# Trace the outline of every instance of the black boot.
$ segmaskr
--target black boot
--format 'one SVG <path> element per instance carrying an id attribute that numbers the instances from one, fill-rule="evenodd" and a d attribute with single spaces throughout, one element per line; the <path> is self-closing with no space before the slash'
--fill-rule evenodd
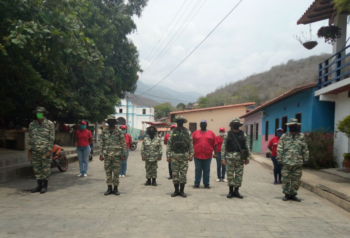
<path id="1" fill-rule="evenodd" d="M 243 199 L 243 197 L 244 196 L 240 195 L 239 191 L 239 187 L 236 187 L 234 193 L 233 192 L 233 197 L 237 197 L 238 198 Z"/>
<path id="2" fill-rule="evenodd" d="M 168 180 L 171 180 L 172 178 L 172 176 L 170 176 L 169 175 Z"/>
<path id="3" fill-rule="evenodd" d="M 151 184 L 151 180 L 152 179 L 148 178 L 145 184 L 145 186 L 151 185 L 152 183 Z"/>
<path id="4" fill-rule="evenodd" d="M 187 196 L 184 192 L 185 184 L 180 184 L 180 190 L 179 194 L 183 197 L 187 197 Z"/>
<path id="5" fill-rule="evenodd" d="M 118 186 L 114 186 L 114 191 L 112 192 L 116 195 L 120 195 L 119 191 L 118 190 Z"/>
<path id="6" fill-rule="evenodd" d="M 108 189 L 107 190 L 104 194 L 105 195 L 109 195 L 113 193 L 112 190 L 112 185 L 108 185 Z"/>
<path id="7" fill-rule="evenodd" d="M 37 180 L 37 187 L 36 188 L 31 190 L 31 194 L 32 193 L 40 192 L 42 188 L 42 180 Z"/>
<path id="8" fill-rule="evenodd" d="M 43 185 L 41 190 L 40 191 L 41 195 L 42 194 L 47 192 L 48 180 L 43 180 Z"/>
<path id="9" fill-rule="evenodd" d="M 301 202 L 301 199 L 297 198 L 296 195 L 293 195 L 289 197 L 289 200 L 296 201 L 297 202 Z"/>
<path id="10" fill-rule="evenodd" d="M 229 186 L 229 192 L 227 196 L 227 198 L 232 198 L 234 193 L 233 188 L 233 186 Z"/>
<path id="11" fill-rule="evenodd" d="M 288 201 L 290 198 L 291 197 L 287 194 L 286 193 L 282 200 L 284 201 Z"/>
<path id="12" fill-rule="evenodd" d="M 174 184 L 175 191 L 173 191 L 175 192 L 171 194 L 171 197 L 175 197 L 179 195 L 179 184 Z"/>
<path id="13" fill-rule="evenodd" d="M 153 186 L 157 186 L 156 179 L 157 178 L 152 178 L 152 184 Z"/>

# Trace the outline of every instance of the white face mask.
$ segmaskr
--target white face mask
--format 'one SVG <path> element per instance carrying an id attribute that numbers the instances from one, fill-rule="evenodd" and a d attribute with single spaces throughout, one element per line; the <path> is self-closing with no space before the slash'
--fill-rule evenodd
<path id="1" fill-rule="evenodd" d="M 220 134 L 219 132 L 220 136 L 224 136 L 225 134 L 225 132 L 220 132 Z"/>

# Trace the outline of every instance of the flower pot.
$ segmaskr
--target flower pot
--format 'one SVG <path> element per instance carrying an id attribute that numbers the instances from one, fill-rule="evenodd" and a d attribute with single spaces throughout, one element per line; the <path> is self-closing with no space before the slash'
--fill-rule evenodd
<path id="1" fill-rule="evenodd" d="M 344 154 L 343 167 L 343 169 L 349 170 L 350 172 L 350 153 L 346 153 L 348 154 Z"/>
<path id="2" fill-rule="evenodd" d="M 318 43 L 315 41 L 311 41 L 303 43 L 303 45 L 306 49 L 310 50 L 314 48 Z"/>

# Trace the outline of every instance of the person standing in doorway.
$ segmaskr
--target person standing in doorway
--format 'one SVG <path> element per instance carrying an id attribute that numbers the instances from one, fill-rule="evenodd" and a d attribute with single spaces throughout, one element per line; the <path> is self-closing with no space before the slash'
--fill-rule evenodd
<path id="1" fill-rule="evenodd" d="M 171 180 L 173 178 L 172 175 L 171 165 L 171 161 L 169 162 L 168 162 L 169 178 L 167 179 Z M 164 145 L 167 145 L 170 134 L 169 132 L 164 138 Z M 175 127 L 176 129 L 176 125 L 171 125 L 170 128 L 171 132 Z"/>
<path id="2" fill-rule="evenodd" d="M 91 131 L 87 130 L 86 127 L 87 123 L 84 121 L 80 121 L 80 129 L 76 131 L 76 139 L 77 151 L 79 162 L 80 172 L 81 173 L 76 176 L 80 177 L 82 176 L 87 177 L 87 173 L 89 164 L 89 157 L 91 150 L 90 144 L 92 144 L 93 140 L 92 136 Z"/>
<path id="3" fill-rule="evenodd" d="M 215 142 L 217 155 L 214 154 L 214 159 L 216 156 L 217 164 L 217 174 L 218 180 L 217 178 L 216 182 L 227 182 L 226 178 L 225 180 L 226 165 L 223 165 L 222 163 L 221 152 L 222 144 L 224 139 L 225 133 L 225 128 L 223 127 L 222 126 L 219 130 L 219 135 L 215 137 Z"/>
<path id="4" fill-rule="evenodd" d="M 37 187 L 31 190 L 32 193 L 40 192 L 42 194 L 47 192 L 48 181 L 50 177 L 51 171 L 52 149 L 54 144 L 55 134 L 54 123 L 49 120 L 45 117 L 47 113 L 46 108 L 38 106 L 35 111 L 37 119 L 30 123 L 29 127 L 29 131 L 28 146 L 29 147 L 28 154 L 29 161 L 33 162 L 33 168 L 34 172 L 37 182 Z"/>
<path id="5" fill-rule="evenodd" d="M 200 183 L 203 175 L 203 183 L 205 188 L 210 189 L 210 168 L 211 162 L 213 155 L 213 151 L 216 158 L 217 154 L 215 140 L 215 134 L 211 130 L 207 130 L 207 121 L 203 119 L 200 123 L 200 130 L 197 130 L 192 134 L 194 151 L 195 171 L 195 179 L 193 188 L 199 188 Z"/>
<path id="6" fill-rule="evenodd" d="M 121 126 L 122 133 L 124 134 L 125 141 L 127 149 L 127 153 L 125 158 L 126 159 L 121 162 L 121 167 L 119 177 L 126 177 L 127 163 L 128 158 L 130 149 L 130 146 L 132 142 L 132 138 L 131 137 L 127 132 L 127 126 L 123 125 L 124 126 Z"/>
<path id="7" fill-rule="evenodd" d="M 280 137 L 283 135 L 283 130 L 282 128 L 278 128 L 276 132 L 276 136 L 271 139 L 268 145 L 268 148 L 271 152 L 271 159 L 273 163 L 274 167 L 273 171 L 274 173 L 274 183 L 272 184 L 281 184 L 281 179 L 282 175 L 281 171 L 281 167 L 277 162 L 276 155 L 277 157 L 277 148 Z"/>

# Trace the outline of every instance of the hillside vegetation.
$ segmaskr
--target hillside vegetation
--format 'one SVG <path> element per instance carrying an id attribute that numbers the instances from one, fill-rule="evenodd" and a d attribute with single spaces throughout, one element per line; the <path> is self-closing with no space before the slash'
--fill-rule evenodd
<path id="1" fill-rule="evenodd" d="M 317 56 L 312 56 L 308 58 L 297 60 L 290 60 L 285 64 L 272 67 L 269 71 L 252 75 L 242 80 L 230 83 L 217 89 L 213 92 L 206 95 L 206 97 L 201 97 L 198 102 L 198 106 L 199 108 L 232 104 L 247 102 L 254 102 L 258 105 L 279 95 L 297 86 L 317 81 L 318 69 L 319 63 L 331 56 L 328 54 L 324 54 Z"/>

